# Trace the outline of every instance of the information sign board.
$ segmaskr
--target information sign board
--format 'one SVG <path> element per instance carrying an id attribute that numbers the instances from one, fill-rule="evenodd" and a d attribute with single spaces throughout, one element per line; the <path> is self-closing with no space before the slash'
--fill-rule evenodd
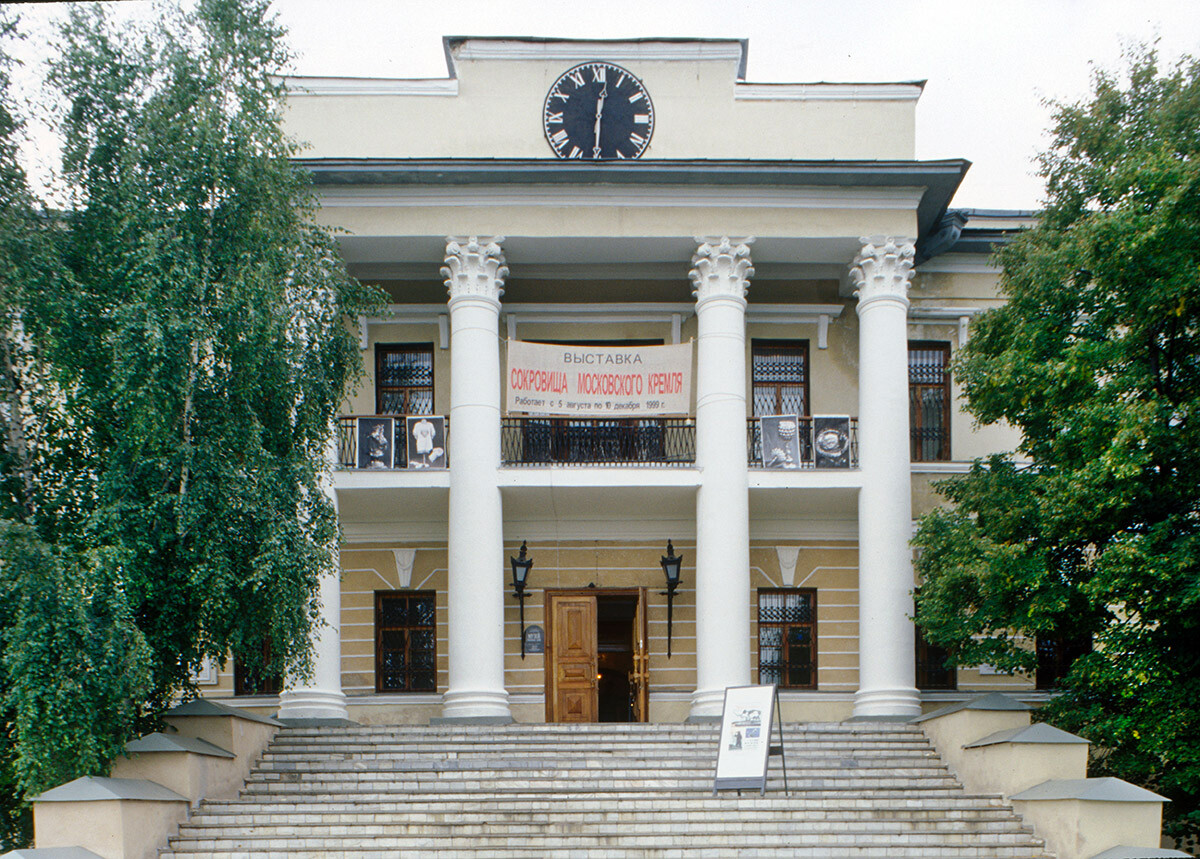
<path id="1" fill-rule="evenodd" d="M 765 793 L 771 732 L 776 704 L 776 687 L 772 685 L 726 687 L 714 784 L 714 790 L 756 788 Z"/>

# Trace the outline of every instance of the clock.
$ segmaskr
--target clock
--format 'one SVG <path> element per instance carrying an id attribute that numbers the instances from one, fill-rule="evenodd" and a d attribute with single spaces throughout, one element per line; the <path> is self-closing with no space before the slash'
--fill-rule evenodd
<path id="1" fill-rule="evenodd" d="M 564 159 L 597 160 L 631 159 L 640 157 L 650 142 L 654 124 L 653 106 L 643 83 L 626 69 L 607 62 L 589 62 L 575 66 L 561 75 L 550 89 L 544 104 L 544 128 L 546 139 L 557 156 Z"/>

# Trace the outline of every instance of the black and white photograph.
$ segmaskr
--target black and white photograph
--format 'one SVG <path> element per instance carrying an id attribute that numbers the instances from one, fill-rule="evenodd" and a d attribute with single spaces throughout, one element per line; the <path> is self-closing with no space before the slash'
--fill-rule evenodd
<path id="1" fill-rule="evenodd" d="M 850 433 L 850 416 L 813 416 L 814 449 L 814 463 L 817 468 L 849 468 L 851 440 Z"/>
<path id="2" fill-rule="evenodd" d="M 800 438 L 801 422 L 798 415 L 761 416 L 761 457 L 763 466 L 767 468 L 796 469 L 801 467 L 801 455 Z"/>
<path id="3" fill-rule="evenodd" d="M 408 416 L 406 420 L 407 468 L 412 469 L 447 468 L 445 421 L 443 416 L 422 416 Z"/>
<path id="4" fill-rule="evenodd" d="M 357 419 L 357 467 L 361 469 L 393 469 L 394 435 L 394 419 L 387 417 L 365 417 Z"/>

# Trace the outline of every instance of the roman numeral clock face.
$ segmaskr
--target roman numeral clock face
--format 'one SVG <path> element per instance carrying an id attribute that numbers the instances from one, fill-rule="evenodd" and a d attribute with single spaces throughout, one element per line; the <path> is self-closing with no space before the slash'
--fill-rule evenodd
<path id="1" fill-rule="evenodd" d="M 546 97 L 544 108 L 544 129 L 547 140 L 558 157 L 566 159 L 593 160 L 630 159 L 640 157 L 649 143 L 654 123 L 653 108 L 648 94 L 640 81 L 624 68 L 605 62 L 588 62 L 570 69 L 557 80 Z"/>

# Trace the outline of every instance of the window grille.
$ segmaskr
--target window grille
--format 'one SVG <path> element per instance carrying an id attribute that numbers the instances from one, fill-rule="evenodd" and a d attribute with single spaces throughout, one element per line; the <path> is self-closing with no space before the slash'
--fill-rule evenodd
<path id="1" fill-rule="evenodd" d="M 752 368 L 752 407 L 754 416 L 787 414 L 808 415 L 808 345 L 806 341 L 779 341 L 753 340 L 752 345 L 751 360 Z"/>
<path id="2" fill-rule="evenodd" d="M 436 692 L 436 608 L 434 591 L 388 591 L 376 593 L 375 629 L 376 633 L 376 692 Z"/>
<path id="3" fill-rule="evenodd" d="M 946 662 L 949 656 L 949 651 L 926 640 L 920 628 L 915 627 L 916 662 L 916 685 L 919 690 L 953 690 L 957 688 L 956 668 L 952 666 L 947 669 Z"/>
<path id="4" fill-rule="evenodd" d="M 1061 687 L 1061 681 L 1067 674 L 1076 659 L 1091 652 L 1093 648 L 1090 636 L 1075 638 L 1063 638 L 1040 636 L 1036 642 L 1037 659 L 1036 680 L 1036 688 L 1040 690 L 1054 690 Z"/>
<path id="5" fill-rule="evenodd" d="M 416 415 L 433 413 L 433 344 L 378 344 L 376 348 L 376 414 Z"/>
<path id="6" fill-rule="evenodd" d="M 910 342 L 908 352 L 909 375 L 911 460 L 915 462 L 945 461 L 950 459 L 950 394 L 949 345 L 945 343 Z"/>
<path id="7" fill-rule="evenodd" d="M 758 589 L 759 684 L 776 684 L 781 688 L 817 689 L 816 610 L 816 591 L 812 589 Z"/>
<path id="8" fill-rule="evenodd" d="M 234 675 L 234 692 L 235 696 L 254 695 L 278 695 L 282 689 L 282 676 L 276 672 L 268 672 L 261 669 L 252 669 L 247 666 L 244 659 L 240 659 L 235 655 L 233 659 Z M 264 642 L 261 648 L 261 665 L 269 664 L 271 654 L 269 643 Z"/>

